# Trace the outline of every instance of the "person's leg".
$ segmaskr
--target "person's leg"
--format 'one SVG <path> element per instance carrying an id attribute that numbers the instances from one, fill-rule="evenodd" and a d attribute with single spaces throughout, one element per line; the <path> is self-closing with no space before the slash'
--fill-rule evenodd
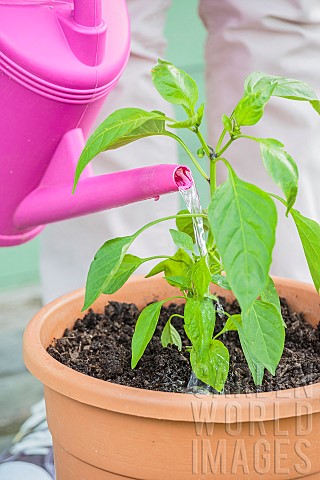
<path id="1" fill-rule="evenodd" d="M 175 214 L 179 208 L 179 194 L 172 194 L 161 198 L 156 202 L 151 200 L 64 222 L 46 226 L 41 238 L 41 278 L 43 299 L 45 303 L 62 294 L 84 285 L 89 266 L 98 248 L 107 240 L 114 237 L 131 234 L 147 222 L 169 214 Z M 172 0 L 155 0 L 151 2 L 144 0 L 129 0 L 128 5 L 131 21 L 131 57 L 120 82 L 107 99 L 98 120 L 97 124 L 113 111 L 123 107 L 138 107 L 148 110 L 162 110 L 171 115 L 170 106 L 165 102 L 152 85 L 150 71 L 158 57 L 163 57 L 165 49 L 164 30 L 167 10 Z M 154 137 L 141 140 L 123 148 L 102 154 L 98 160 L 94 161 L 95 174 L 106 173 L 160 163 L 178 163 L 176 145 L 172 139 Z M 168 225 L 160 224 L 147 231 L 133 246 L 132 253 L 142 256 L 173 253 L 171 244 L 164 233 Z M 150 266 L 145 263 L 144 272 Z"/>
<path id="2" fill-rule="evenodd" d="M 313 88 L 320 93 L 320 6 L 318 0 L 255 0 L 200 0 L 200 15 L 208 31 L 206 50 L 206 72 L 208 107 L 208 124 L 209 140 L 214 146 L 221 131 L 221 117 L 223 113 L 230 114 L 243 93 L 244 78 L 253 71 L 260 71 L 271 74 L 296 78 L 310 83 Z M 298 199 L 296 208 L 309 217 L 320 220 L 320 204 L 318 195 L 320 172 L 319 152 L 320 148 L 320 119 L 308 103 L 279 99 L 272 99 L 266 108 L 265 117 L 256 125 L 247 129 L 250 135 L 276 138 L 283 142 L 287 150 L 298 164 L 300 174 Z M 282 208 L 279 214 L 277 234 L 277 244 L 273 257 L 272 274 L 310 281 L 310 277 L 296 230 L 290 218 L 286 219 Z M 264 171 L 258 145 L 248 140 L 238 140 L 226 154 L 240 177 L 269 191 L 280 192 L 274 188 L 272 182 Z M 224 178 L 224 172 L 219 171 L 219 179 Z"/>

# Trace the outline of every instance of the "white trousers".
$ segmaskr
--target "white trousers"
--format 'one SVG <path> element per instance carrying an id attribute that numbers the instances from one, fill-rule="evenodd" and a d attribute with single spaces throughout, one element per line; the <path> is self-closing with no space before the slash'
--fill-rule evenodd
<path id="1" fill-rule="evenodd" d="M 208 143 L 215 144 L 220 133 L 222 113 L 230 114 L 242 94 L 244 78 L 254 70 L 301 79 L 310 83 L 320 94 L 320 5 L 318 0 L 199 0 L 199 12 L 208 32 L 205 56 L 206 66 L 208 128 Z M 42 235 L 41 270 L 44 302 L 83 285 L 94 254 L 103 242 L 112 237 L 131 233 L 148 221 L 178 211 L 178 195 L 170 195 L 161 198 L 159 202 L 149 201 L 74 220 L 48 226 Z M 165 45 L 163 34 L 166 12 L 171 0 L 128 0 L 132 26 L 132 55 L 126 70 L 118 86 L 109 96 L 99 120 L 115 109 L 130 106 L 168 111 L 168 104 L 162 100 L 151 84 L 150 69 L 158 56 L 163 57 Z M 273 98 L 266 109 L 265 118 L 249 130 L 251 135 L 278 138 L 297 162 L 300 172 L 300 190 L 297 206 L 305 215 L 320 221 L 320 205 L 317 191 L 320 177 L 320 162 L 317 157 L 320 147 L 320 119 L 308 104 Z M 97 174 L 150 164 L 177 161 L 176 146 L 171 140 L 150 138 L 106 154 L 95 165 Z M 280 207 L 276 249 L 273 256 L 272 274 L 311 281 L 296 231 L 291 219 L 286 219 Z M 258 146 L 245 140 L 239 140 L 226 154 L 240 177 L 269 191 L 276 191 L 262 166 Z M 146 233 L 137 244 L 134 253 L 143 256 L 170 252 L 171 247 L 166 232 L 168 225 L 162 224 Z M 226 172 L 219 170 L 219 178 L 223 179 Z"/>
<path id="2" fill-rule="evenodd" d="M 85 285 L 86 277 L 91 262 L 98 248 L 110 238 L 132 234 L 143 225 L 157 218 L 177 213 L 179 209 L 179 193 L 162 196 L 158 201 L 150 200 L 103 212 L 54 224 L 48 225 L 41 236 L 40 265 L 43 303 L 45 303 L 65 293 Z M 173 116 L 172 108 L 157 92 L 152 84 L 150 72 L 159 57 L 163 58 L 166 45 L 163 32 L 170 0 L 127 0 L 131 21 L 131 56 L 125 71 L 117 86 L 108 97 L 97 121 L 97 125 L 112 112 L 119 108 L 132 106 L 150 110 L 161 110 Z M 100 174 L 162 163 L 178 163 L 177 147 L 174 140 L 163 137 L 151 137 L 133 143 L 120 149 L 104 153 L 94 163 L 95 174 Z M 153 227 L 136 240 L 130 252 L 142 257 L 163 254 L 171 255 L 174 251 L 168 232 L 168 221 Z M 151 268 L 149 262 L 144 265 L 144 272 Z"/>
<path id="3" fill-rule="evenodd" d="M 244 78 L 253 71 L 260 71 L 271 74 L 296 78 L 308 82 L 320 96 L 320 4 L 318 0 L 200 0 L 199 10 L 202 20 L 208 31 L 206 50 L 206 71 L 208 126 L 208 139 L 214 146 L 221 132 L 221 115 L 225 113 L 230 115 L 236 103 L 242 97 Z M 271 100 L 265 110 L 265 116 L 257 125 L 247 128 L 248 135 L 263 137 L 272 137 L 280 140 L 297 163 L 300 172 L 298 200 L 296 206 L 302 213 L 318 221 L 320 220 L 320 118 L 308 103 L 275 98 Z M 285 217 L 283 208 L 279 208 L 277 235 L 277 243 L 273 256 L 272 273 L 276 275 L 311 281 L 299 238 L 292 220 Z M 231 161 L 237 174 L 244 180 L 257 184 L 260 188 L 280 194 L 280 190 L 275 187 L 264 170 L 258 146 L 255 142 L 240 139 L 226 153 L 226 158 Z M 219 171 L 219 181 L 225 177 L 225 168 Z"/>

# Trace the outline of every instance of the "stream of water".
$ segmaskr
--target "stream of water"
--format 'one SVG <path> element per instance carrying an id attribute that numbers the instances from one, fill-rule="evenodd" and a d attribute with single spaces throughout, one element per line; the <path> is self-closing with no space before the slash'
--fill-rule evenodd
<path id="1" fill-rule="evenodd" d="M 196 243 L 196 254 L 207 258 L 207 262 L 209 263 L 208 257 L 208 253 L 206 245 L 206 238 L 203 220 L 203 217 L 196 217 L 192 219 Z M 191 214 L 199 214 L 203 213 L 198 192 L 194 183 L 189 189 L 179 189 L 181 195 L 188 209 Z M 195 393 L 206 394 L 217 393 L 214 389 L 197 378 L 192 371 L 188 384 L 188 391 L 191 393 Z M 217 307 L 217 312 L 219 315 L 219 311 Z"/>
<path id="2" fill-rule="evenodd" d="M 188 189 L 179 189 L 181 195 L 188 209 L 191 214 L 201 214 L 203 213 L 198 192 L 195 183 Z M 197 250 L 199 255 L 207 257 L 207 253 L 205 233 L 203 219 L 202 217 L 196 217 L 192 218 Z"/>

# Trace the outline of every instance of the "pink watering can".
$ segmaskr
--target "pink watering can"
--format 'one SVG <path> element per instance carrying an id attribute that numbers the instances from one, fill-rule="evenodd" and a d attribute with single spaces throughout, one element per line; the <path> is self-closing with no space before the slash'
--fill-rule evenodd
<path id="1" fill-rule="evenodd" d="M 0 0 L 0 246 L 16 245 L 28 241 L 40 232 L 45 224 L 110 208 L 165 194 L 191 185 L 191 176 L 187 167 L 172 165 L 159 165 L 93 177 L 87 167 L 78 185 L 76 193 L 72 196 L 72 188 L 76 164 L 94 121 L 107 95 L 116 84 L 126 64 L 129 54 L 129 25 L 125 0 L 103 0 L 103 8 L 100 0 L 55 0 Z"/>

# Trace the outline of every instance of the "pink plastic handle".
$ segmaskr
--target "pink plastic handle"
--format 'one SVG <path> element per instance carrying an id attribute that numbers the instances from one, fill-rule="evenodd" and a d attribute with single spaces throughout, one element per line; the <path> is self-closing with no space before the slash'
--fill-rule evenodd
<path id="1" fill-rule="evenodd" d="M 74 16 L 75 22 L 79 25 L 87 27 L 97 27 L 101 25 L 102 21 L 102 7 L 101 0 L 74 0 Z"/>

